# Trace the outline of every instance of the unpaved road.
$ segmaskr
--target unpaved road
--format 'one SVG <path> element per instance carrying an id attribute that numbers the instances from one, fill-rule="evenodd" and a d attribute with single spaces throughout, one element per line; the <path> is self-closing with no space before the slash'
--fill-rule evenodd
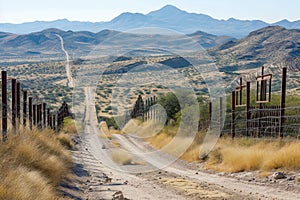
<path id="1" fill-rule="evenodd" d="M 153 154 L 147 154 L 150 147 L 144 142 L 125 135 L 114 135 L 111 140 L 99 136 L 100 132 L 96 118 L 93 100 L 93 92 L 91 88 L 86 88 L 86 120 L 85 130 L 78 139 L 77 149 L 74 153 L 74 159 L 77 164 L 75 168 L 75 173 L 77 169 L 77 179 L 75 188 L 78 188 L 74 195 L 68 195 L 74 199 L 114 199 L 134 199 L 152 199 L 156 200 L 161 199 L 279 199 L 296 200 L 300 199 L 300 191 L 293 190 L 289 191 L 282 187 L 272 186 L 266 184 L 222 176 L 199 170 L 194 165 L 186 163 L 182 161 L 177 161 L 169 166 L 168 161 L 168 156 L 161 153 Z M 121 148 L 133 153 L 133 159 L 139 164 L 125 165 L 120 165 L 111 160 L 111 153 L 117 148 Z M 111 141 L 117 142 L 118 146 L 113 145 Z M 139 173 L 126 173 L 129 172 L 141 172 Z"/>

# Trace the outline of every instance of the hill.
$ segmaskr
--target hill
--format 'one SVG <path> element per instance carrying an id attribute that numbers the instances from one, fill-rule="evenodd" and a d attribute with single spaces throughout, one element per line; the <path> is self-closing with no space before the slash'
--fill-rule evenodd
<path id="1" fill-rule="evenodd" d="M 19 35 L 10 33 L 0 32 L 0 55 L 3 61 L 5 59 L 11 59 L 23 57 L 32 58 L 30 57 L 47 58 L 54 58 L 65 57 L 61 48 L 61 42 L 58 35 L 63 38 L 65 48 L 68 52 L 70 56 L 78 57 L 86 55 L 94 49 L 99 44 L 107 39 L 120 33 L 120 32 L 108 30 L 104 30 L 97 33 L 94 33 L 86 31 L 80 31 L 76 32 L 72 31 L 65 31 L 51 28 L 53 29 L 47 29 L 40 32 Z M 217 36 L 199 31 L 188 36 L 192 37 L 192 38 L 205 48 L 208 48 L 223 44 L 228 41 L 235 40 L 234 38 L 225 36 Z M 124 41 L 134 38 L 133 33 L 129 33 L 127 34 L 122 34 Z"/>
<path id="2" fill-rule="evenodd" d="M 215 56 L 220 63 L 226 71 L 230 71 L 234 70 L 238 68 L 254 68 L 259 67 L 263 64 L 277 60 L 281 58 L 288 57 L 300 57 L 300 30 L 296 29 L 288 29 L 278 26 L 270 26 L 252 32 L 246 37 L 242 39 L 234 41 L 230 41 L 224 44 L 210 49 L 209 51 L 211 55 Z"/>

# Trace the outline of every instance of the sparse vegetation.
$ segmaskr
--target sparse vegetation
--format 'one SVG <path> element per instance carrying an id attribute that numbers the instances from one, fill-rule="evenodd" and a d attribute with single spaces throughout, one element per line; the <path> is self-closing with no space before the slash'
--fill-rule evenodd
<path id="1" fill-rule="evenodd" d="M 232 141 L 229 139 L 221 139 L 213 151 L 209 154 L 207 162 L 207 167 L 222 171 L 237 172 L 243 171 L 258 170 L 271 170 L 275 169 L 300 170 L 300 141 L 288 142 L 272 141 L 270 142 L 266 141 L 256 142 L 252 144 L 248 145 L 244 145 L 237 139 L 236 141 Z"/>
<path id="2" fill-rule="evenodd" d="M 2 173 L 0 175 L 1 180 L 0 187 L 0 199 L 18 199 L 22 200 L 41 199 L 51 200 L 60 198 L 60 196 L 56 189 L 56 188 L 62 180 L 69 172 L 71 165 L 71 156 L 60 143 L 57 139 L 60 135 L 57 136 L 52 130 L 45 130 L 41 131 L 35 130 L 31 131 L 27 130 L 23 130 L 15 135 L 10 137 L 8 141 L 0 146 L 0 169 Z"/>
<path id="3" fill-rule="evenodd" d="M 285 142 L 281 141 L 265 141 L 263 140 L 259 141 L 255 139 L 239 138 L 233 140 L 224 138 L 219 140 L 213 150 L 209 153 L 208 157 L 201 158 L 206 162 L 206 167 L 221 171 L 236 172 L 256 170 L 268 171 L 275 169 L 296 170 L 300 170 L 300 141 Z M 155 148 L 161 149 L 171 141 L 175 135 L 177 130 L 176 127 L 165 127 L 160 133 L 146 140 Z M 180 156 L 180 158 L 190 162 L 197 161 L 201 161 L 199 154 L 202 142 L 205 135 L 205 130 L 201 130 L 197 135 L 190 147 Z M 179 140 L 178 146 L 184 145 L 184 140 Z"/>
<path id="4" fill-rule="evenodd" d="M 117 150 L 113 150 L 113 153 L 112 151 L 111 156 L 113 161 L 122 165 L 127 165 L 132 164 L 133 159 L 132 155 L 128 152 L 124 150 L 120 149 L 115 149 Z"/>

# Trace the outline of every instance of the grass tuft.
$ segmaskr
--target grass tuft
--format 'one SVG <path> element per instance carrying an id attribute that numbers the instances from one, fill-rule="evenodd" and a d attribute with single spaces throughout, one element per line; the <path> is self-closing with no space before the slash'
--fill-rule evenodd
<path id="1" fill-rule="evenodd" d="M 111 154 L 112 159 L 113 161 L 122 165 L 127 165 L 132 164 L 133 159 L 132 155 L 128 152 L 124 150 L 120 149 L 116 150 L 114 150 Z"/>
<path id="2" fill-rule="evenodd" d="M 28 130 L 22 130 L 22 132 L 10 137 L 8 141 L 0 146 L 0 169 L 1 171 L 0 176 L 1 180 L 0 187 L 0 199 L 23 199 L 27 200 L 36 199 L 59 199 L 59 195 L 56 191 L 57 187 L 62 180 L 69 172 L 72 164 L 70 155 L 57 139 L 58 136 L 51 130 L 45 130 L 41 131 L 35 130 L 30 131 Z"/>

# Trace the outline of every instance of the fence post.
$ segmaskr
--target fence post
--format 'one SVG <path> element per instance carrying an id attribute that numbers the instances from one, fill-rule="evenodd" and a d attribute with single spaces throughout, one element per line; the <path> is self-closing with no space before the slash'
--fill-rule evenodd
<path id="1" fill-rule="evenodd" d="M 46 112 L 47 108 L 47 104 L 45 103 L 43 103 L 43 126 L 44 128 L 48 125 L 46 123 L 47 117 L 47 113 Z"/>
<path id="2" fill-rule="evenodd" d="M 17 107 L 16 115 L 17 113 L 17 123 L 18 129 L 21 122 L 21 86 L 20 82 L 17 82 L 17 88 L 16 95 L 17 99 L 16 100 L 17 104 L 16 109 Z"/>
<path id="3" fill-rule="evenodd" d="M 29 112 L 29 128 L 32 129 L 32 121 L 33 117 L 32 102 L 32 97 L 29 97 L 28 102 L 29 100 L 29 106 L 28 104 L 29 110 L 28 108 Z"/>
<path id="4" fill-rule="evenodd" d="M 236 98 L 235 96 L 236 94 L 234 90 L 232 93 L 232 112 L 231 127 L 231 134 L 233 140 L 235 137 L 235 98 Z"/>
<path id="5" fill-rule="evenodd" d="M 219 113 L 220 117 L 219 121 L 220 119 L 220 128 L 219 126 L 221 134 L 220 133 L 221 138 L 223 134 L 222 133 L 222 129 L 223 119 L 223 115 L 222 110 L 223 112 L 223 107 L 222 103 L 223 99 L 221 96 L 219 101 L 221 102 L 219 102 L 220 106 L 220 112 Z"/>
<path id="6" fill-rule="evenodd" d="M 27 113 L 27 92 L 25 89 L 23 92 L 23 126 L 26 127 L 26 123 Z"/>
<path id="7" fill-rule="evenodd" d="M 52 114 L 52 129 L 55 130 L 56 128 L 56 123 L 55 118 L 56 118 L 55 114 Z"/>
<path id="8" fill-rule="evenodd" d="M 208 122 L 209 128 L 211 124 L 212 112 L 212 102 L 209 102 L 209 124 Z"/>
<path id="9" fill-rule="evenodd" d="M 239 101 L 239 105 L 240 105 L 244 104 L 242 102 L 242 90 L 243 92 L 242 88 L 243 90 L 242 77 L 240 77 L 240 92 Z"/>
<path id="10" fill-rule="evenodd" d="M 33 106 L 33 125 L 36 126 L 37 122 L 37 106 L 35 103 Z"/>
<path id="11" fill-rule="evenodd" d="M 38 104 L 37 107 L 37 125 L 40 130 L 42 127 L 42 104 Z"/>
<path id="12" fill-rule="evenodd" d="M 12 85 L 12 122 L 13 132 L 15 132 L 16 126 L 16 79 L 12 79 L 11 81 Z"/>
<path id="13" fill-rule="evenodd" d="M 250 82 L 247 82 L 246 89 L 246 136 L 249 137 L 249 129 L 250 113 Z"/>
<path id="14" fill-rule="evenodd" d="M 50 121 L 51 123 L 50 118 L 50 108 L 47 108 L 47 127 L 51 127 L 51 124 Z"/>
<path id="15" fill-rule="evenodd" d="M 283 138 L 283 128 L 285 120 L 285 108 L 286 92 L 286 84 L 287 68 L 285 67 L 283 68 L 282 77 L 282 86 L 281 91 L 282 89 L 281 100 L 281 105 L 280 122 L 280 137 Z"/>
<path id="16" fill-rule="evenodd" d="M 62 119 L 62 109 L 60 108 L 57 113 L 57 127 L 56 131 L 59 132 L 61 127 Z"/>
<path id="17" fill-rule="evenodd" d="M 2 87 L 2 137 L 3 141 L 6 141 L 7 137 L 7 107 L 8 109 L 7 100 L 7 73 L 6 71 L 2 71 L 1 73 Z"/>

